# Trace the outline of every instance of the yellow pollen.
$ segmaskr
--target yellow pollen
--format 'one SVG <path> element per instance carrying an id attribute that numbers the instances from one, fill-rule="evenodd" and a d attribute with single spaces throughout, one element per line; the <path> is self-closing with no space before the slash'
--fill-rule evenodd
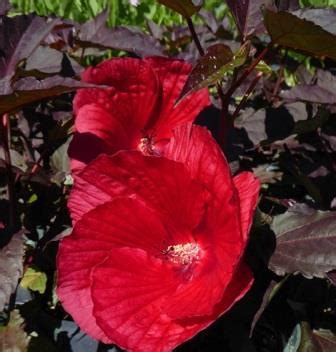
<path id="1" fill-rule="evenodd" d="M 139 150 L 145 155 L 153 155 L 154 153 L 154 147 L 152 138 L 148 137 L 144 137 L 140 139 L 140 142 L 138 146 Z"/>
<path id="2" fill-rule="evenodd" d="M 199 246 L 195 243 L 187 243 L 183 244 L 180 244 L 172 246 L 169 246 L 164 252 L 165 255 L 168 260 L 174 263 L 181 264 L 185 265 L 190 264 L 195 261 L 200 259 L 200 250 Z"/>

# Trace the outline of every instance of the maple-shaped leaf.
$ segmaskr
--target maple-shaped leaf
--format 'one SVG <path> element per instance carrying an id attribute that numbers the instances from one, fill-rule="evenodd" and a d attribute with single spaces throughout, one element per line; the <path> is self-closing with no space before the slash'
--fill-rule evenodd
<path id="1" fill-rule="evenodd" d="M 105 10 L 93 19 L 81 25 L 78 29 L 78 37 L 74 39 L 78 45 L 82 47 L 87 47 L 110 48 L 132 52 L 140 56 L 145 56 L 164 55 L 157 40 L 147 34 L 143 33 L 139 28 L 122 26 L 113 28 L 107 28 L 106 23 L 108 16 L 108 12 Z"/>
<path id="2" fill-rule="evenodd" d="M 336 211 L 322 211 L 316 210 L 304 204 L 296 204 L 290 208 L 285 213 L 275 216 L 271 225 L 272 230 L 274 231 L 277 239 L 277 245 L 269 264 L 270 269 L 281 275 L 288 273 L 301 273 L 307 277 L 325 277 L 327 272 L 336 268 L 336 258 L 335 254 L 336 246 Z"/>
<path id="3" fill-rule="evenodd" d="M 177 101 L 178 102 L 192 92 L 216 83 L 217 81 L 221 79 L 228 70 L 232 68 L 229 64 L 233 61 L 234 55 L 231 49 L 227 45 L 221 44 L 216 44 L 209 47 L 205 55 L 199 58 L 199 59 L 189 75 L 187 80 L 181 92 L 180 96 Z"/>
<path id="4" fill-rule="evenodd" d="M 321 57 L 325 56 L 336 60 L 336 36 L 314 23 L 305 19 L 302 19 L 288 12 L 281 11 L 277 13 L 269 10 L 264 10 L 264 22 L 268 32 L 270 35 L 273 43 L 288 47 L 296 50 L 303 51 L 312 55 Z"/>
<path id="5" fill-rule="evenodd" d="M 202 6 L 194 4 L 192 0 L 182 0 L 184 1 L 178 0 L 158 0 L 158 2 L 162 4 L 176 12 L 177 12 L 186 18 L 190 18 L 193 14 L 197 13 L 201 7 Z"/>
<path id="6" fill-rule="evenodd" d="M 8 304 L 11 294 L 15 291 L 18 281 L 22 274 L 23 266 L 22 261 L 24 253 L 23 233 L 24 232 L 20 231 L 14 235 L 9 243 L 4 247 L 0 251 L 0 280 L 1 284 L 0 289 L 0 312 L 4 309 L 6 304 Z"/>
<path id="7" fill-rule="evenodd" d="M 0 52 L 5 53 L 5 55 L 0 55 L 0 80 L 2 81 L 0 85 L 2 94 L 8 94 L 11 90 L 11 81 L 16 71 L 17 65 L 23 60 L 27 59 L 38 47 L 43 39 L 47 36 L 58 21 L 57 19 L 47 21 L 41 17 L 33 15 L 24 15 L 12 18 L 6 17 L 2 17 L 0 24 Z"/>
<path id="8" fill-rule="evenodd" d="M 0 81 L 0 114 L 16 110 L 28 104 L 65 93 L 73 91 L 79 88 L 97 87 L 97 85 L 93 85 L 70 78 L 59 76 L 53 76 L 40 80 L 34 77 L 29 77 L 23 78 L 14 83 L 7 94 L 2 91 L 1 80 Z"/>
<path id="9" fill-rule="evenodd" d="M 26 352 L 27 350 L 30 338 L 28 336 L 23 327 L 24 323 L 24 319 L 20 315 L 18 310 L 14 310 L 10 312 L 10 319 L 7 325 L 0 327 L 0 350 L 3 352 Z"/>
<path id="10" fill-rule="evenodd" d="M 233 16 L 237 26 L 243 38 L 248 37 L 263 30 L 264 30 L 263 22 L 262 9 L 264 7 L 272 8 L 273 4 L 273 0 L 226 0 L 229 7 Z"/>
<path id="11" fill-rule="evenodd" d="M 322 104 L 335 104 L 336 98 L 336 78 L 331 72 L 319 69 L 317 70 L 316 79 L 311 83 L 305 83 L 297 85 L 292 88 L 288 90 L 283 91 L 280 95 L 284 100 L 289 101 L 303 101 Z"/>

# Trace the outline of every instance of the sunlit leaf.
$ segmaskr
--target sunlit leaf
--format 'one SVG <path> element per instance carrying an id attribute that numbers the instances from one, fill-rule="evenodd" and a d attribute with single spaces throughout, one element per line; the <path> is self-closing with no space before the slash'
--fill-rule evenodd
<path id="1" fill-rule="evenodd" d="M 47 278 L 46 274 L 33 267 L 29 267 L 25 272 L 20 282 L 21 287 L 29 289 L 33 291 L 36 291 L 42 294 L 44 293 L 46 288 Z"/>
<path id="2" fill-rule="evenodd" d="M 273 43 L 294 49 L 306 52 L 312 55 L 321 57 L 325 56 L 336 60 L 336 36 L 328 32 L 314 23 L 298 17 L 288 12 L 280 12 L 276 13 L 269 10 L 265 10 L 264 17 L 264 23 L 271 37 Z"/>
<path id="3" fill-rule="evenodd" d="M 175 11 L 182 15 L 182 16 L 186 18 L 190 18 L 191 16 L 197 12 L 198 12 L 201 7 L 202 6 L 195 5 L 192 0 L 158 0 L 158 2 Z"/>
<path id="4" fill-rule="evenodd" d="M 308 277 L 325 277 L 326 273 L 336 268 L 336 258 L 335 254 L 336 246 L 336 212 L 315 210 L 304 204 L 296 204 L 283 214 L 275 216 L 271 226 L 277 238 L 277 246 L 269 265 L 271 269 L 281 276 L 287 273 L 295 273 L 299 272 Z"/>
<path id="5" fill-rule="evenodd" d="M 9 243 L 4 247 L 0 251 L 0 283 L 1 281 L 0 290 L 0 312 L 4 309 L 5 305 L 8 304 L 11 294 L 15 291 L 18 281 L 22 274 L 23 267 L 22 261 L 24 253 L 23 234 L 22 230 L 14 235 Z"/>
<path id="6" fill-rule="evenodd" d="M 179 101 L 192 92 L 216 83 L 218 80 L 222 79 L 225 73 L 231 68 L 229 63 L 231 63 L 234 56 L 230 48 L 223 44 L 216 44 L 209 47 L 205 55 L 199 59 L 194 67 L 191 72 L 183 88 L 178 101 Z"/>

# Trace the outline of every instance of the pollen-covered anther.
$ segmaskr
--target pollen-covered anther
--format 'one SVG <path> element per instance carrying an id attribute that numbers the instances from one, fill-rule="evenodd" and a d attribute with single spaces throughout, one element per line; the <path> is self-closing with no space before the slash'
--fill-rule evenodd
<path id="1" fill-rule="evenodd" d="M 181 244 L 169 246 L 164 252 L 165 255 L 168 260 L 174 263 L 181 264 L 185 265 L 190 264 L 200 259 L 200 250 L 199 246 L 195 243 L 184 243 L 186 244 Z"/>
<path id="2" fill-rule="evenodd" d="M 150 137 L 144 137 L 140 139 L 140 144 L 139 142 L 138 149 L 145 155 L 153 155 L 154 153 L 154 146 L 153 139 Z"/>

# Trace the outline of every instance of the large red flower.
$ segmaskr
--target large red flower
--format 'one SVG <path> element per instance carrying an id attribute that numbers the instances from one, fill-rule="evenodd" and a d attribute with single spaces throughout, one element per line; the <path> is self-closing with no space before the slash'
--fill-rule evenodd
<path id="1" fill-rule="evenodd" d="M 85 165 L 102 153 L 112 154 L 120 150 L 140 149 L 145 153 L 153 153 L 160 148 L 163 142 L 171 137 L 173 128 L 188 121 L 192 122 L 203 108 L 210 104 L 208 92 L 204 89 L 190 95 L 175 107 L 174 104 L 180 93 L 192 66 L 184 61 L 155 57 L 145 59 L 127 58 L 117 58 L 105 61 L 94 68 L 90 67 L 83 73 L 83 81 L 108 86 L 104 89 L 96 88 L 79 90 L 74 100 L 75 124 L 76 132 L 70 147 L 71 166 L 73 171 L 78 171 Z"/>
<path id="2" fill-rule="evenodd" d="M 190 338 L 213 322 L 246 293 L 253 281 L 252 274 L 241 259 L 246 244 L 259 191 L 259 183 L 250 172 L 245 172 L 235 177 L 231 177 L 228 165 L 219 148 L 205 129 L 188 124 L 178 127 L 164 151 L 165 157 L 147 156 L 138 151 L 122 151 L 111 156 L 101 155 L 79 174 L 70 199 L 70 210 L 76 222 L 73 233 L 61 241 L 58 259 L 58 295 L 63 305 L 83 330 L 92 336 L 105 342 L 115 343 L 129 351 L 168 351 Z"/>

